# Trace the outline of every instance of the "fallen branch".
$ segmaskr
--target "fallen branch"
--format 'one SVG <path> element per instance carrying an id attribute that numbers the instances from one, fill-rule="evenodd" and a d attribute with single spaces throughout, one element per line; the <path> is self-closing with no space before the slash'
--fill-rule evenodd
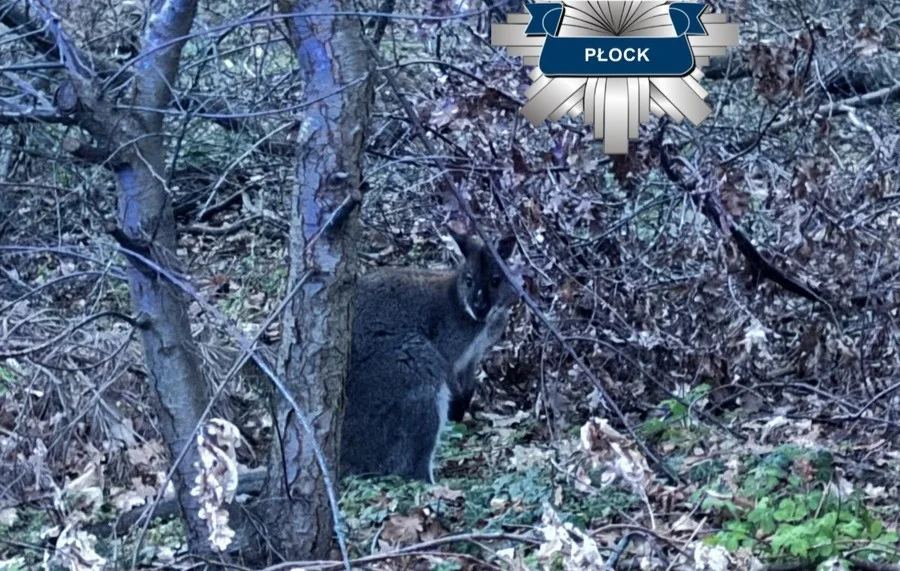
<path id="1" fill-rule="evenodd" d="M 717 193 L 711 192 L 703 194 L 696 192 L 697 180 L 688 180 L 687 176 L 675 167 L 676 159 L 669 155 L 663 143 L 663 136 L 668 122 L 662 119 L 655 141 L 655 145 L 659 153 L 661 166 L 668 179 L 689 195 L 694 203 L 714 226 L 725 236 L 732 239 L 740 252 L 748 263 L 756 279 L 768 279 L 788 291 L 811 301 L 828 304 L 821 294 L 811 286 L 791 276 L 776 266 L 758 251 L 746 233 L 725 210 Z"/>
<path id="2" fill-rule="evenodd" d="M 161 519 L 180 515 L 180 508 L 176 497 L 163 499 L 156 503 L 135 508 L 121 514 L 115 519 L 86 526 L 85 530 L 98 537 L 119 537 L 125 535 L 134 527 L 147 517 L 151 519 Z M 253 469 L 239 475 L 237 495 L 255 495 L 259 493 L 265 481 L 266 471 L 264 467 Z"/>
<path id="3" fill-rule="evenodd" d="M 900 84 L 899 84 L 868 93 L 821 105 L 816 109 L 813 115 L 828 117 L 846 113 L 855 108 L 874 104 L 879 102 L 884 103 L 900 98 Z M 775 135 L 801 120 L 810 120 L 807 115 L 792 116 L 777 120 L 780 114 L 793 100 L 788 98 L 775 112 L 764 128 L 758 133 L 731 146 L 732 149 L 741 149 L 731 156 L 723 160 L 722 164 L 728 164 L 747 154 L 759 145 L 766 134 Z"/>
<path id="4" fill-rule="evenodd" d="M 389 553 L 382 553 L 351 560 L 354 567 L 402 557 L 414 556 L 441 546 L 460 542 L 475 543 L 489 541 L 511 541 L 533 545 L 538 545 L 542 542 L 537 537 L 504 533 L 470 533 L 446 536 L 433 540 L 405 547 Z M 313 561 L 295 562 L 284 562 L 264 568 L 262 571 L 280 571 L 285 569 L 300 568 L 309 570 L 324 571 L 341 567 L 342 563 L 338 561 Z"/>
<path id="5" fill-rule="evenodd" d="M 7 102 L 2 102 L 0 105 L 0 126 L 26 124 L 32 123 L 74 125 L 76 121 L 74 117 L 64 115 L 59 113 L 56 109 L 40 107 L 29 107 L 17 105 Z"/>

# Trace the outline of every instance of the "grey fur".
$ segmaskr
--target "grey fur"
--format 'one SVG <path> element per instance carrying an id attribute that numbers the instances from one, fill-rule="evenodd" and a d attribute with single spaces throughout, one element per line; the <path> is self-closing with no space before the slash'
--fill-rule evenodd
<path id="1" fill-rule="evenodd" d="M 360 278 L 358 282 L 354 315 L 350 366 L 346 388 L 346 400 L 341 441 L 341 473 L 374 475 L 393 474 L 433 482 L 433 457 L 442 427 L 448 417 L 462 416 L 475 388 L 475 367 L 488 349 L 502 334 L 510 306 L 515 299 L 514 291 L 479 239 L 457 233 L 454 237 L 465 257 L 465 262 L 455 270 L 435 271 L 396 268 L 376 270 Z M 512 247 L 498 247 L 502 255 L 509 256 Z"/>
<path id="2" fill-rule="evenodd" d="M 445 422 L 448 394 L 447 387 L 439 381 L 447 376 L 449 365 L 430 342 L 416 335 L 391 337 L 392 345 L 369 353 L 367 358 L 356 362 L 348 387 L 341 440 L 342 444 L 341 458 L 343 474 L 374 475 L 396 474 L 433 483 L 433 460 L 440 432 Z"/>

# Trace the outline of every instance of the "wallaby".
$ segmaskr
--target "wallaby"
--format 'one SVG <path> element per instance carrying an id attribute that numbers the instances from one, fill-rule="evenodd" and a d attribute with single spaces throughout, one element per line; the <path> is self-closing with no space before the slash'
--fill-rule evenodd
<path id="1" fill-rule="evenodd" d="M 502 334 L 510 307 L 515 300 L 515 288 L 508 282 L 483 242 L 475 236 L 450 231 L 465 259 L 457 269 L 440 271 L 395 268 L 376 270 L 358 279 L 352 329 L 352 340 L 341 441 L 341 470 L 343 474 L 383 475 L 394 474 L 433 483 L 433 458 L 441 430 L 447 418 L 460 419 L 468 406 L 475 387 L 475 368 L 486 351 Z M 512 254 L 515 241 L 506 237 L 497 243 L 498 254 L 505 260 Z"/>

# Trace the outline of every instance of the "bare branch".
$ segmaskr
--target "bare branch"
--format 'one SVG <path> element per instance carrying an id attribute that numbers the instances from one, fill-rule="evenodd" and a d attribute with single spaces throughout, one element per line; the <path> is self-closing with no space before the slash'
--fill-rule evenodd
<path id="1" fill-rule="evenodd" d="M 4 101 L 0 103 L 0 125 L 6 125 L 35 123 L 56 124 L 73 125 L 77 122 L 74 117 L 59 114 L 56 109 L 40 107 L 42 108 L 22 106 Z"/>
<path id="2" fill-rule="evenodd" d="M 11 27 L 24 27 L 29 33 L 22 38 L 30 43 L 41 53 L 45 53 L 49 57 L 58 59 L 74 77 L 89 78 L 95 76 L 95 71 L 84 63 L 88 58 L 77 50 L 60 25 L 60 18 L 41 0 L 28 0 L 27 5 L 39 15 L 42 25 L 38 26 L 34 19 L 30 18 L 22 11 L 14 6 L 4 13 L 2 17 L 3 23 Z"/>
<path id="3" fill-rule="evenodd" d="M 707 218 L 722 234 L 733 239 L 738 249 L 750 266 L 756 280 L 765 279 L 772 281 L 789 292 L 815 302 L 828 303 L 816 289 L 789 275 L 777 267 L 760 253 L 747 235 L 737 224 L 727 212 L 716 195 L 712 193 L 700 194 L 693 192 L 697 186 L 696 182 L 690 181 L 675 168 L 675 161 L 664 148 L 663 137 L 668 121 L 662 121 L 654 143 L 659 151 L 662 170 L 673 183 L 690 194 L 693 201 Z"/>
<path id="4" fill-rule="evenodd" d="M 45 62 L 47 63 L 32 63 L 8 65 L 0 67 L 0 71 L 5 72 L 14 72 L 37 71 L 62 69 L 66 67 L 60 63 Z"/>
<path id="5" fill-rule="evenodd" d="M 16 1 L 8 4 L 0 14 L 0 22 L 15 31 L 21 31 L 21 38 L 30 44 L 39 53 L 50 59 L 61 59 L 56 43 L 50 33 L 42 23 L 26 14 L 26 1 Z"/>
<path id="6" fill-rule="evenodd" d="M 136 80 L 136 94 L 134 100 L 135 105 L 144 107 L 159 108 L 167 106 L 172 97 L 172 89 L 178 69 L 182 48 L 186 42 L 197 8 L 197 0 L 156 0 L 156 9 L 153 14 L 142 45 L 142 53 L 150 54 L 137 66 L 139 73 Z M 158 132 L 162 126 L 162 117 L 160 113 L 144 112 L 149 132 Z"/>

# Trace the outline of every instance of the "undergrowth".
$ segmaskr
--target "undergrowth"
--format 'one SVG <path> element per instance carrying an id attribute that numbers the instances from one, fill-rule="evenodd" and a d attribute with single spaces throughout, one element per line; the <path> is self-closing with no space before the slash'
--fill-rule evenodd
<path id="1" fill-rule="evenodd" d="M 752 447 L 732 439 L 711 438 L 713 428 L 697 420 L 691 406 L 702 404 L 709 387 L 698 386 L 682 398 L 663 401 L 660 405 L 661 416 L 645 421 L 639 432 L 657 447 L 669 450 L 668 459 L 687 483 L 668 513 L 663 512 L 664 497 L 648 496 L 656 515 L 657 533 L 674 537 L 685 530 L 675 522 L 705 520 L 707 525 L 689 531 L 702 531 L 696 539 L 732 552 L 750 553 L 761 561 L 814 565 L 847 557 L 871 563 L 898 563 L 898 532 L 887 523 L 897 520 L 896 506 L 881 505 L 876 490 L 862 482 L 848 482 L 833 453 L 824 446 L 789 443 Z M 431 533 L 484 533 L 520 531 L 540 526 L 544 505 L 551 505 L 563 521 L 589 531 L 614 523 L 647 522 L 646 505 L 635 491 L 619 484 L 605 487 L 598 493 L 590 493 L 573 482 L 578 455 L 564 455 L 561 447 L 529 443 L 529 435 L 516 432 L 506 448 L 507 456 L 514 447 L 534 449 L 534 458 L 547 458 L 521 467 L 510 461 L 497 461 L 497 444 L 488 440 L 489 427 L 471 429 L 455 424 L 442 440 L 438 486 L 402 482 L 393 478 L 349 481 L 342 502 L 355 545 L 375 545 L 372 540 L 390 543 L 401 538 L 390 532 L 392 517 L 409 518 L 418 533 L 402 538 L 411 542 L 427 540 Z"/>

